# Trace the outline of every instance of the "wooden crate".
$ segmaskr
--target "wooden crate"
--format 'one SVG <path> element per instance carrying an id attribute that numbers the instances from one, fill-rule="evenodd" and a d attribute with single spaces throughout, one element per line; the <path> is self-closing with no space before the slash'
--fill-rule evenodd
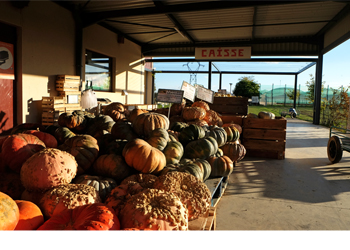
<path id="1" fill-rule="evenodd" d="M 42 117 L 42 125 L 56 125 L 60 114 L 64 113 L 66 111 L 63 109 L 59 110 L 43 110 Z"/>
<path id="2" fill-rule="evenodd" d="M 51 97 L 42 97 L 42 109 L 45 110 L 52 110 L 52 111 L 60 109 L 64 109 L 65 107 L 66 100 L 65 97 L 59 96 L 55 96 Z"/>
<path id="3" fill-rule="evenodd" d="M 276 117 L 276 119 L 243 118 L 243 130 L 241 138 L 242 143 L 247 151 L 246 156 L 261 157 L 266 158 L 281 159 L 285 158 L 286 129 L 287 120 L 282 117 Z"/>
<path id="4" fill-rule="evenodd" d="M 220 117 L 225 125 L 227 123 L 232 123 L 237 124 L 241 126 L 243 125 L 243 117 L 245 116 L 237 115 L 224 114 L 220 116 Z"/>
<path id="5" fill-rule="evenodd" d="M 248 98 L 242 97 L 214 97 L 214 101 L 213 104 L 209 104 L 210 109 L 211 109 L 221 114 L 242 115 L 247 115 L 248 109 Z"/>
<path id="6" fill-rule="evenodd" d="M 56 90 L 59 91 L 63 92 L 70 91 L 75 91 L 75 92 L 79 91 L 80 83 L 80 78 L 79 76 L 65 75 L 57 75 L 56 78 Z"/>

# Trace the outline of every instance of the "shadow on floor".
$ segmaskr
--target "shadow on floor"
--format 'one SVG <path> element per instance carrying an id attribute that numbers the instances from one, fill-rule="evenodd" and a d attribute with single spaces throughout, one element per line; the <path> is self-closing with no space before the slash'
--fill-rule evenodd
<path id="1" fill-rule="evenodd" d="M 231 175 L 229 179 L 229 184 L 226 189 L 225 195 L 245 195 L 259 197 L 297 201 L 312 203 L 318 203 L 332 201 L 336 200 L 334 196 L 342 192 L 346 192 L 350 191 L 350 167 L 343 166 L 350 162 L 349 158 L 343 160 L 342 166 L 330 165 L 327 158 L 320 158 L 292 159 L 278 160 L 249 158 L 245 161 L 239 162 Z"/>

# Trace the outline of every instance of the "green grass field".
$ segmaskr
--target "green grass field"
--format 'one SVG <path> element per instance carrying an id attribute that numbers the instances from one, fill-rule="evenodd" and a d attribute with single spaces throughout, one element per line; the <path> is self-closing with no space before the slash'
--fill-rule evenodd
<path id="1" fill-rule="evenodd" d="M 288 111 L 290 107 L 288 105 L 288 107 L 273 105 L 275 106 L 249 106 L 248 109 L 248 113 L 252 113 L 257 115 L 258 113 L 262 111 L 271 112 L 275 114 L 275 116 L 281 116 L 282 112 L 288 112 Z M 298 119 L 299 119 L 312 122 L 313 118 L 313 107 L 311 106 L 305 106 L 301 107 L 297 107 Z"/>

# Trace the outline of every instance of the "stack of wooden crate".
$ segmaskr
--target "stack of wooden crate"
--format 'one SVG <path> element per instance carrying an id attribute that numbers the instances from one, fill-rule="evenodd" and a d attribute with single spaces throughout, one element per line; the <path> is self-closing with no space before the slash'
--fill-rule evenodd
<path id="1" fill-rule="evenodd" d="M 79 90 L 80 84 L 80 76 L 64 75 L 56 75 L 56 89 L 58 92 L 58 96 L 46 97 L 42 97 L 42 125 L 54 125 L 57 121 L 60 114 L 66 112 L 71 112 L 75 110 L 80 110 L 82 109 L 80 105 L 81 93 Z"/>
<path id="2" fill-rule="evenodd" d="M 58 75 L 56 78 L 56 89 L 61 97 L 64 97 L 66 101 L 65 106 L 66 109 L 65 112 L 71 112 L 75 110 L 80 110 L 82 109 L 80 104 L 81 96 L 81 92 L 79 91 L 80 83 L 80 77 L 78 76 L 66 75 Z"/>

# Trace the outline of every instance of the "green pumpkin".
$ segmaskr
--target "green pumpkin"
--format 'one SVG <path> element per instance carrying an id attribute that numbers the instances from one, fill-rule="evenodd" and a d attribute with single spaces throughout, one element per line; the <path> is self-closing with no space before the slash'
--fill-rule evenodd
<path id="1" fill-rule="evenodd" d="M 209 177 L 211 173 L 211 166 L 207 160 L 201 159 L 188 159 L 184 158 L 179 162 L 184 165 L 189 164 L 195 164 L 200 168 L 202 173 L 203 173 L 203 181 L 207 180 Z"/>
<path id="2" fill-rule="evenodd" d="M 185 147 L 187 143 L 203 138 L 206 136 L 205 130 L 201 127 L 197 125 L 193 124 L 192 124 L 187 127 L 184 128 L 179 135 L 179 140 Z"/>
<path id="3" fill-rule="evenodd" d="M 64 144 L 61 145 L 57 148 L 67 152 L 74 156 L 78 164 L 78 170 L 77 175 L 82 174 L 90 168 L 98 156 L 99 152 L 99 148 L 97 140 L 93 137 L 89 135 L 86 134 L 82 135 L 76 135 L 66 140 L 65 140 Z"/>
<path id="4" fill-rule="evenodd" d="M 207 134 L 208 135 L 214 138 L 217 142 L 219 147 L 224 145 L 227 141 L 227 134 L 224 128 L 213 125 L 215 126 L 209 126 L 209 130 Z"/>
<path id="5" fill-rule="evenodd" d="M 185 128 L 189 126 L 187 123 L 183 122 L 176 122 L 168 129 L 178 132 L 180 132 Z"/>
<path id="6" fill-rule="evenodd" d="M 59 144 L 62 144 L 68 139 L 75 136 L 76 134 L 72 132 L 69 128 L 60 126 L 60 127 L 57 128 L 54 133 L 54 136 L 57 140 Z"/>
<path id="7" fill-rule="evenodd" d="M 243 159 L 246 153 L 246 150 L 244 146 L 236 141 L 237 142 L 228 142 L 224 145 L 221 148 L 224 154 L 225 155 L 229 157 L 232 161 L 238 161 Z"/>
<path id="8" fill-rule="evenodd" d="M 224 154 L 222 149 L 220 148 L 219 147 L 215 155 L 217 157 L 223 156 Z"/>
<path id="9" fill-rule="evenodd" d="M 121 155 L 111 154 L 105 154 L 107 155 L 103 155 L 99 156 L 93 165 L 93 170 L 96 175 L 112 178 L 119 182 L 123 180 L 127 177 L 135 173 L 134 169 L 127 165 L 124 159 Z"/>
<path id="10" fill-rule="evenodd" d="M 111 132 L 112 135 L 117 139 L 123 139 L 129 141 L 131 141 L 139 137 L 137 135 L 134 131 L 130 122 L 121 120 L 118 120 L 113 126 Z"/>
<path id="11" fill-rule="evenodd" d="M 191 159 L 196 158 L 205 159 L 213 155 L 217 152 L 218 148 L 218 143 L 213 137 L 209 136 L 208 137 L 189 142 L 186 146 L 185 148 L 185 152 L 184 154 L 185 158 L 189 158 Z"/>
<path id="12" fill-rule="evenodd" d="M 194 176 L 200 180 L 201 181 L 203 181 L 203 172 L 200 166 L 192 162 L 187 162 L 189 163 L 181 164 L 178 163 L 174 164 L 169 164 L 164 167 L 160 174 L 161 175 L 168 174 L 166 173 L 176 171 L 181 172 L 185 172 Z"/>
<path id="13" fill-rule="evenodd" d="M 147 140 L 148 143 L 152 146 L 162 151 L 166 147 L 169 140 L 169 135 L 167 131 L 163 128 L 157 128 L 151 132 Z"/>
<path id="14" fill-rule="evenodd" d="M 184 149 L 181 143 L 177 141 L 169 141 L 163 151 L 164 156 L 165 154 L 166 160 L 166 164 L 174 164 L 179 162 L 183 155 L 184 151 Z"/>
<path id="15" fill-rule="evenodd" d="M 81 175 L 74 178 L 73 183 L 78 184 L 83 184 L 94 187 L 99 194 L 100 198 L 101 198 L 102 202 L 104 202 L 107 196 L 112 190 L 114 188 L 117 186 L 117 182 L 113 179 L 99 176 L 85 175 Z"/>
<path id="16" fill-rule="evenodd" d="M 222 128 L 226 131 L 227 137 L 227 142 L 232 142 L 236 141 L 240 138 L 240 134 L 238 129 L 236 127 L 232 126 L 231 127 L 227 126 L 228 127 L 224 127 Z"/>
<path id="17" fill-rule="evenodd" d="M 106 115 L 101 115 L 101 114 L 90 120 L 91 121 L 86 130 L 86 134 L 88 134 L 96 138 L 97 138 L 104 135 L 104 134 L 111 133 L 112 128 L 115 123 L 113 119 L 110 116 Z"/>
<path id="18" fill-rule="evenodd" d="M 218 157 L 212 156 L 207 159 L 209 163 L 211 166 L 211 173 L 210 177 L 227 177 L 232 173 L 234 166 L 232 161 L 229 157 L 224 155 L 225 156 Z"/>
<path id="19" fill-rule="evenodd" d="M 115 139 L 115 137 L 111 134 L 106 134 L 98 138 L 99 151 L 99 155 L 108 154 L 109 154 L 113 153 L 118 155 L 122 155 L 122 151 L 124 147 L 127 143 L 128 142 L 127 140 L 119 139 Z"/>

